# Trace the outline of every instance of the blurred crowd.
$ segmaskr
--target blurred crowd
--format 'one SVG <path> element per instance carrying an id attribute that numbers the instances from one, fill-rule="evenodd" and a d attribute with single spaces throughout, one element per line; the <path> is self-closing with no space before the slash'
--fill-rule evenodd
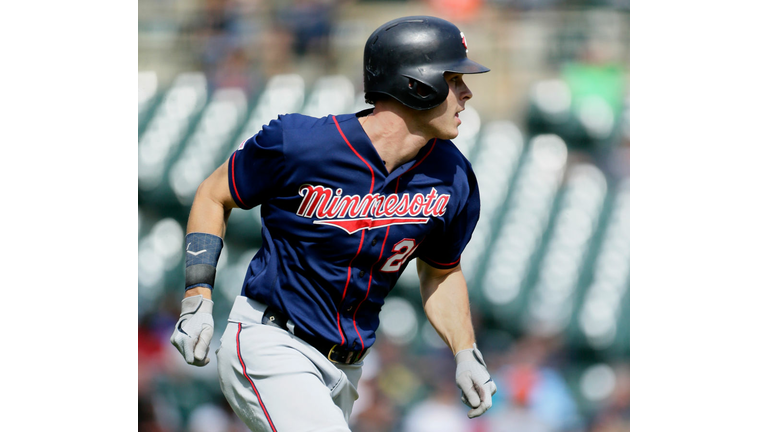
<path id="1" fill-rule="evenodd" d="M 520 329 L 500 329 L 509 335 L 501 339 L 490 337 L 491 332 L 501 330 L 485 328 L 480 319 L 475 323 L 478 340 L 498 389 L 492 409 L 477 419 L 469 420 L 454 381 L 455 364 L 449 350 L 413 344 L 401 344 L 380 335 L 365 365 L 350 425 L 354 432 L 504 432 L 610 432 L 629 431 L 629 355 L 605 355 L 588 349 L 577 350 L 565 344 L 559 336 L 542 336 Z M 267 77 L 293 71 L 308 76 L 337 72 L 342 60 L 330 42 L 341 9 L 360 2 L 349 0 L 312 0 L 274 1 L 204 0 L 177 28 L 179 37 L 175 48 L 189 52 L 195 68 L 206 73 L 210 88 L 239 87 L 251 94 L 263 86 Z M 179 315 L 181 291 L 169 286 L 168 293 L 160 297 L 153 312 L 138 317 L 138 414 L 140 431 L 175 432 L 232 432 L 248 430 L 234 415 L 219 390 L 214 351 L 218 346 L 218 333 L 214 338 L 210 354 L 213 362 L 202 369 L 187 365 L 168 340 Z M 596 140 L 562 122 L 562 134 L 574 147 L 574 154 L 589 158 L 610 177 L 620 178 L 629 176 L 629 152 L 628 99 L 623 90 L 624 83 L 617 81 L 618 90 L 606 96 L 616 113 L 626 112 L 627 124 L 614 129 L 620 132 Z M 600 7 L 629 12 L 629 0 L 488 0 L 484 1 L 435 0 L 427 1 L 391 1 L 395 4 L 425 4 L 450 14 L 471 16 L 487 4 L 513 12 L 560 7 Z M 564 71 L 563 80 L 588 88 L 595 79 L 607 82 L 617 77 L 612 67 L 600 68 L 599 52 L 589 49 L 580 51 L 581 66 Z M 529 131 L 541 126 L 549 113 L 532 108 L 527 114 Z M 140 0 L 140 35 L 142 30 L 141 7 L 166 7 L 168 2 Z M 219 313 L 226 314 L 230 304 L 219 303 Z M 224 327 L 217 315 L 218 331 Z"/>
<path id="2" fill-rule="evenodd" d="M 294 72 L 300 63 L 310 63 L 312 68 L 327 70 L 333 62 L 332 52 L 329 48 L 329 40 L 337 10 L 346 0 L 297 0 L 285 2 L 249 2 L 233 0 L 205 0 L 193 16 L 180 30 L 179 38 L 185 49 L 192 53 L 199 70 L 206 72 L 212 88 L 238 87 L 250 92 L 262 85 L 265 77 L 281 73 Z"/>

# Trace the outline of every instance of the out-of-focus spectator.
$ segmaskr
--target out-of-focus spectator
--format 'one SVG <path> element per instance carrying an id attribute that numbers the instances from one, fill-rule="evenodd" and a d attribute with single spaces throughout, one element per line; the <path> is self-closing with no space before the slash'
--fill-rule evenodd
<path id="1" fill-rule="evenodd" d="M 393 430 L 395 424 L 400 417 L 400 413 L 389 398 L 383 392 L 378 384 L 378 377 L 381 366 L 381 361 L 378 344 L 369 354 L 364 361 L 363 372 L 357 388 L 359 397 L 354 406 L 350 419 L 350 427 L 353 432 L 387 432 Z"/>
<path id="2" fill-rule="evenodd" d="M 205 0 L 197 16 L 190 25 L 190 48 L 194 51 L 199 62 L 199 66 L 206 75 L 212 88 L 233 87 L 239 87 L 251 93 L 258 86 L 257 79 L 260 72 L 251 59 L 247 54 L 251 48 L 247 27 L 244 23 L 247 18 L 245 3 L 235 0 Z"/>
<path id="3" fill-rule="evenodd" d="M 226 412 L 220 407 L 210 403 L 204 404 L 195 408 L 190 415 L 188 426 L 188 432 L 227 432 L 230 424 L 230 419 Z"/>
<path id="4" fill-rule="evenodd" d="M 140 319 L 138 329 L 138 405 L 139 431 L 158 432 L 172 432 L 176 430 L 180 421 L 178 411 L 168 404 L 157 391 L 156 385 L 158 378 L 163 377 L 167 372 L 167 338 L 171 333 L 167 333 L 162 311 L 157 311 L 156 315 L 146 315 Z"/>
<path id="5" fill-rule="evenodd" d="M 329 48 L 329 40 L 333 24 L 333 19 L 336 8 L 337 0 L 296 0 L 283 3 L 284 8 L 278 12 L 281 25 L 289 31 L 293 37 L 292 51 L 299 57 L 309 54 L 327 55 Z"/>
<path id="6" fill-rule="evenodd" d="M 388 397 L 385 395 L 375 380 L 362 382 L 359 386 L 359 390 L 365 389 L 367 401 L 366 406 L 360 409 L 355 416 L 350 422 L 350 427 L 353 432 L 388 432 L 394 430 L 396 424 L 401 415 Z"/>
<path id="7" fill-rule="evenodd" d="M 229 0 L 206 0 L 192 28 L 193 37 L 198 46 L 200 58 L 206 71 L 210 71 L 223 61 L 229 53 L 238 47 L 240 43 L 238 31 L 240 15 L 237 9 L 239 3 Z"/>
<path id="8" fill-rule="evenodd" d="M 235 415 L 227 404 L 226 400 L 222 398 L 213 402 L 200 405 L 191 412 L 185 432 L 248 432 L 249 430 L 245 424 Z"/>
<path id="9" fill-rule="evenodd" d="M 414 369 L 409 363 L 410 359 L 403 348 L 382 336 L 376 339 L 376 345 L 378 357 L 380 364 L 376 379 L 378 387 L 387 398 L 398 408 L 405 406 L 415 398 L 422 385 L 422 381 Z"/>
<path id="10" fill-rule="evenodd" d="M 560 371 L 548 364 L 556 353 L 559 343 L 553 339 L 546 339 L 536 336 L 526 336 L 511 348 L 507 366 L 502 367 L 497 374 L 499 378 L 499 394 L 498 403 L 500 407 L 489 420 L 493 420 L 494 431 L 508 430 L 513 431 L 523 430 L 538 431 L 568 431 L 579 430 L 581 423 L 577 405 Z"/>
<path id="11" fill-rule="evenodd" d="M 628 363 L 622 363 L 612 367 L 615 377 L 615 385 L 611 394 L 598 411 L 592 418 L 589 430 L 591 432 L 628 432 L 630 429 L 630 368 Z"/>
<path id="12" fill-rule="evenodd" d="M 138 396 L 138 428 L 139 432 L 174 432 L 179 430 L 182 420 L 176 408 L 164 398 L 154 390 L 140 389 Z"/>
<path id="13" fill-rule="evenodd" d="M 255 79 L 253 76 L 252 69 L 247 57 L 245 50 L 241 48 L 237 48 L 228 54 L 218 66 L 216 67 L 212 77 L 213 87 L 218 88 L 236 87 L 242 89 L 247 93 L 253 92 L 256 86 Z"/>
<path id="14" fill-rule="evenodd" d="M 470 409 L 459 402 L 457 389 L 452 375 L 444 373 L 444 379 L 435 380 L 429 385 L 430 391 L 428 398 L 416 404 L 404 417 L 402 431 L 407 432 L 468 432 L 473 430 L 466 413 Z"/>
<path id="15" fill-rule="evenodd" d="M 155 408 L 150 395 L 142 394 L 140 390 L 138 401 L 138 432 L 163 432 L 167 430 L 161 426 L 157 419 L 155 412 Z"/>
<path id="16" fill-rule="evenodd" d="M 483 4 L 483 0 L 429 0 L 428 2 L 432 10 L 430 14 L 443 17 L 459 24 L 465 22 L 475 19 L 480 12 Z"/>
<path id="17" fill-rule="evenodd" d="M 138 333 L 138 381 L 139 394 L 143 391 L 148 390 L 151 386 L 156 374 L 160 373 L 163 362 L 163 357 L 166 343 L 159 338 L 157 333 L 151 328 L 150 319 L 148 317 L 139 322 Z"/>
<path id="18" fill-rule="evenodd" d="M 523 366 L 508 372 L 506 379 L 511 382 L 510 389 L 511 394 L 497 402 L 498 407 L 495 413 L 487 419 L 488 424 L 486 428 L 488 432 L 512 431 L 517 432 L 552 432 L 556 429 L 539 417 L 530 407 L 530 402 L 531 393 L 538 381 L 538 377 L 534 368 Z"/>
<path id="19" fill-rule="evenodd" d="M 509 406 L 499 409 L 499 413 L 486 419 L 487 424 L 483 430 L 489 432 L 553 432 L 554 430 L 549 425 L 538 418 L 529 410 L 523 407 L 515 406 Z"/>
<path id="20" fill-rule="evenodd" d="M 470 421 L 467 415 L 470 408 L 460 402 L 461 391 L 457 388 L 455 380 L 455 362 L 450 349 L 442 347 L 425 352 L 417 357 L 414 361 L 413 368 L 417 372 L 423 383 L 419 399 L 405 408 L 404 416 L 401 430 L 405 432 L 428 432 L 432 431 L 449 432 L 467 432 L 474 431 L 473 427 L 482 423 L 481 419 Z"/>

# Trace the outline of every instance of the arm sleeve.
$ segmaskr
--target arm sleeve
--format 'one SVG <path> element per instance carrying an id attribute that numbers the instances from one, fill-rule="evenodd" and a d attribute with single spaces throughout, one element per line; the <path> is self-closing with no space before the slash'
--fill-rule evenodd
<path id="1" fill-rule="evenodd" d="M 479 191 L 474 173 L 470 170 L 468 174 L 469 186 L 469 194 L 458 214 L 449 221 L 443 230 L 437 230 L 429 235 L 421 244 L 418 251 L 418 257 L 435 268 L 445 269 L 452 268 L 458 265 L 463 251 L 470 240 L 479 219 L 480 205 Z"/>
<path id="2" fill-rule="evenodd" d="M 283 135 L 282 120 L 278 118 L 265 125 L 260 132 L 244 141 L 230 157 L 228 163 L 228 177 L 230 192 L 236 203 L 241 209 L 250 209 L 262 203 L 276 194 L 284 185 L 286 177 L 286 166 L 283 148 Z"/>

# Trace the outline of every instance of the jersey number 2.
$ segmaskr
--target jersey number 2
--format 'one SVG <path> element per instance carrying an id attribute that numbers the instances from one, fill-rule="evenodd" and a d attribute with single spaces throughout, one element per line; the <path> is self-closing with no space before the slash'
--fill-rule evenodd
<path id="1" fill-rule="evenodd" d="M 398 272 L 403 264 L 407 261 L 411 254 L 415 251 L 416 248 L 415 239 L 404 239 L 393 246 L 392 251 L 396 253 L 390 257 L 381 268 L 381 272 Z"/>

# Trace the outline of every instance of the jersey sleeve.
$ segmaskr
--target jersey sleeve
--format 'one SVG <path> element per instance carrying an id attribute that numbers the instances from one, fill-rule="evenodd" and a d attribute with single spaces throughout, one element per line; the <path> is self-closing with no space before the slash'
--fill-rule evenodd
<path id="1" fill-rule="evenodd" d="M 283 135 L 282 120 L 278 118 L 265 125 L 260 132 L 244 141 L 230 157 L 228 163 L 228 176 L 230 192 L 237 205 L 243 209 L 249 209 L 255 207 L 274 195 L 284 185 L 286 174 L 283 146 Z"/>
<path id="2" fill-rule="evenodd" d="M 418 257 L 433 267 L 443 269 L 453 268 L 459 264 L 461 255 L 470 240 L 479 219 L 480 205 L 479 189 L 474 175 L 470 170 L 468 174 L 469 184 L 469 194 L 463 206 L 455 217 L 454 216 L 442 230 L 437 230 L 424 239 L 418 250 Z"/>

